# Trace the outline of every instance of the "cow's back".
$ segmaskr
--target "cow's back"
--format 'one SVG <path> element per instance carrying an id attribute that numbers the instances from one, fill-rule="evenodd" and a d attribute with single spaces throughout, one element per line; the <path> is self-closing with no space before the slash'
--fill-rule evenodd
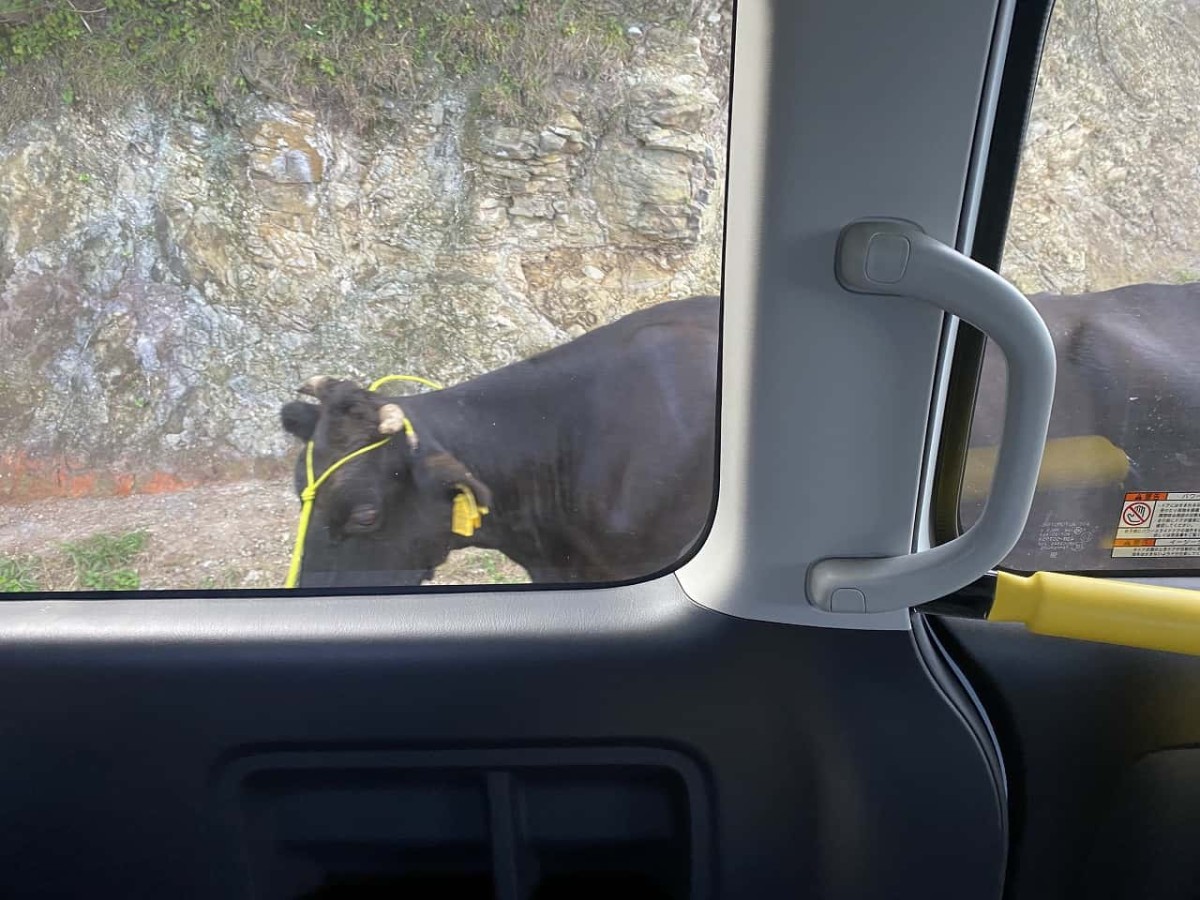
<path id="1" fill-rule="evenodd" d="M 1049 439 L 1098 434 L 1127 452 L 1132 466 L 1125 482 L 1038 493 L 1025 535 L 1012 564 L 1029 568 L 1047 564 L 1041 533 L 1061 533 L 1066 525 L 1088 536 L 1088 548 L 1073 550 L 1069 563 L 1076 566 L 1102 566 L 1108 563 L 1106 544 L 1125 490 L 1200 490 L 1200 456 L 1195 424 L 1200 413 L 1200 365 L 1195 348 L 1200 332 L 1200 284 L 1173 285 L 1139 284 L 1102 292 L 1074 295 L 1037 294 L 1030 297 L 1054 337 L 1058 370 Z M 971 443 L 974 447 L 994 445 L 999 439 L 1003 410 L 1003 363 L 999 353 L 990 346 L 982 373 Z M 978 515 L 980 503 L 963 503 L 963 522 L 970 525 Z"/>
<path id="2" fill-rule="evenodd" d="M 638 351 L 637 345 L 648 330 L 658 329 L 682 335 L 697 329 L 706 333 L 714 340 L 719 338 L 720 299 L 716 296 L 699 296 L 660 303 L 628 314 L 611 323 L 597 328 L 567 343 L 540 353 L 517 365 L 531 364 L 546 367 L 564 366 L 574 372 L 591 369 L 618 354 Z"/>
<path id="3" fill-rule="evenodd" d="M 444 448 L 462 459 L 491 486 L 495 508 L 479 538 L 526 567 L 535 581 L 609 581 L 645 576 L 675 564 L 704 530 L 714 494 L 719 318 L 719 297 L 698 297 L 659 304 L 633 313 L 561 345 L 443 391 L 409 397 L 404 402 L 419 428 L 445 437 Z"/>
<path id="4" fill-rule="evenodd" d="M 1200 284 L 1171 285 L 1139 284 L 1102 292 L 1069 295 L 1037 294 L 1029 296 L 1053 336 L 1059 368 L 1049 437 L 1100 434 L 1119 444 L 1130 439 L 1130 424 L 1140 417 L 1149 426 L 1153 417 L 1165 429 L 1164 415 L 1171 413 L 1181 420 L 1194 417 L 1200 406 L 1200 356 L 1195 349 L 1200 332 Z M 998 441 L 1003 412 L 1004 367 L 1001 354 L 990 344 L 980 381 L 972 445 L 992 445 Z"/>
<path id="5" fill-rule="evenodd" d="M 715 435 L 719 333 L 719 302 L 714 296 L 667 303 L 626 317 L 607 335 L 592 333 L 599 339 L 589 351 L 592 379 L 581 400 L 582 425 L 587 437 L 574 443 L 573 499 L 583 513 L 577 538 L 589 544 L 598 560 L 607 557 L 631 574 L 648 574 L 676 563 L 701 533 L 711 509 L 715 480 Z"/>

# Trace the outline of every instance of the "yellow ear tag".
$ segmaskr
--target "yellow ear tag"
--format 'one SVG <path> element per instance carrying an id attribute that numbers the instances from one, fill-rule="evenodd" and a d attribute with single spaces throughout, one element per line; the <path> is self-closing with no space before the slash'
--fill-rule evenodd
<path id="1" fill-rule="evenodd" d="M 465 537 L 471 537 L 482 524 L 482 516 L 487 514 L 487 508 L 478 505 L 473 491 L 465 485 L 459 485 L 459 492 L 453 500 L 451 529 L 454 534 Z"/>

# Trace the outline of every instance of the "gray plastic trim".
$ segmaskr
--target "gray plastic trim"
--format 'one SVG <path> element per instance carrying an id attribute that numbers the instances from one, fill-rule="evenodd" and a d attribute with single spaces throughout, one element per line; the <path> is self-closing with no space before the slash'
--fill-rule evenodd
<path id="1" fill-rule="evenodd" d="M 261 658 L 266 647 L 352 645 L 363 649 L 386 646 L 399 640 L 431 645 L 469 641 L 522 641 L 541 644 L 605 635 L 628 641 L 632 630 L 672 629 L 687 610 L 676 578 L 667 576 L 637 585 L 581 591 L 563 590 L 392 595 L 336 595 L 307 597 L 147 598 L 102 600 L 27 600 L 0 602 L 0 657 L 22 647 L 37 653 L 51 646 L 111 648 L 127 661 L 145 654 L 180 657 L 192 648 L 235 642 L 229 653 Z"/>
<path id="2" fill-rule="evenodd" d="M 900 220 L 878 220 L 848 224 L 839 237 L 835 275 L 846 289 L 856 293 L 918 299 L 965 320 L 980 329 L 1002 349 L 1008 366 L 1005 421 L 990 496 L 977 523 L 959 538 L 931 550 L 902 556 L 868 559 L 827 558 L 815 563 L 808 574 L 809 601 L 820 609 L 841 612 L 879 612 L 907 608 L 950 593 L 977 579 L 1004 558 L 1020 538 L 1033 499 L 1049 422 L 1055 382 L 1055 353 L 1049 330 L 1026 297 L 998 275 L 926 234 L 918 225 Z"/>
<path id="3" fill-rule="evenodd" d="M 1001 4 L 875 4 L 868 27 L 843 4 L 750 0 L 738 3 L 725 233 L 719 498 L 709 537 L 675 576 L 697 604 L 741 618 L 839 629 L 909 630 L 911 619 L 903 609 L 871 615 L 829 612 L 807 602 L 806 579 L 813 562 L 829 557 L 892 556 L 913 551 L 934 386 L 946 315 L 927 304 L 899 303 L 883 296 L 850 303 L 832 264 L 839 232 L 847 222 L 864 220 L 884 210 L 920 223 L 928 233 L 949 244 L 960 236 L 967 179 L 975 159 L 981 103 L 988 102 L 989 80 L 999 76 L 993 51 Z M 857 65 L 844 65 L 851 50 Z"/>

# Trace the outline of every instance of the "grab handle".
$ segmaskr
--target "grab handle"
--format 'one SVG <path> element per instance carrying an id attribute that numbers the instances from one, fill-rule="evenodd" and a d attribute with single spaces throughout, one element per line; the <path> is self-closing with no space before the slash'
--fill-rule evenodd
<path id="1" fill-rule="evenodd" d="M 932 549 L 894 557 L 821 559 L 810 568 L 807 586 L 810 603 L 826 611 L 875 613 L 908 608 L 952 593 L 988 572 L 1010 552 L 1023 531 L 1035 491 L 1051 411 L 1055 379 L 1055 352 L 1049 331 L 1029 300 L 1000 276 L 926 234 L 918 225 L 896 219 L 851 223 L 840 234 L 836 258 L 836 276 L 845 289 L 856 293 L 890 296 L 929 303 L 972 324 L 998 345 L 1006 358 L 1008 370 L 1005 417 L 989 495 L 979 519 L 963 535 Z"/>

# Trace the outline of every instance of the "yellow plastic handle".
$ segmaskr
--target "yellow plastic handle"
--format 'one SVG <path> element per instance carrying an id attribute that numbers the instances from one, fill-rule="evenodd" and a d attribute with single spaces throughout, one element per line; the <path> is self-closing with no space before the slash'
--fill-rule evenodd
<path id="1" fill-rule="evenodd" d="M 1200 655 L 1200 591 L 1040 571 L 1026 578 L 1001 571 L 999 575 L 988 621 L 1021 622 L 1033 633 L 1195 655 Z"/>
<path id="2" fill-rule="evenodd" d="M 1102 436 L 1095 434 L 1047 440 L 1037 483 L 1038 491 L 1057 488 L 1100 486 L 1121 483 L 1128 473 L 1129 461 L 1124 451 Z M 990 489 L 997 453 L 996 447 L 976 447 L 968 451 L 961 493 L 961 499 L 972 501 L 985 499 Z"/>

